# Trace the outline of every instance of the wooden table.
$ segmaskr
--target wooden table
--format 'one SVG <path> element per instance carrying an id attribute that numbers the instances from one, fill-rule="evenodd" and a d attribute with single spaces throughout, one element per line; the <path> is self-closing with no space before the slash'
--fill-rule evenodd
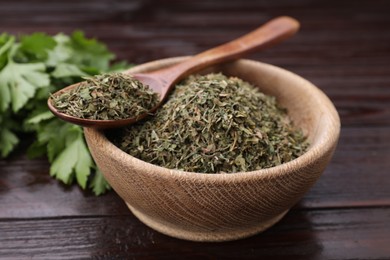
<path id="1" fill-rule="evenodd" d="M 28 160 L 23 152 L 28 142 L 22 142 L 21 147 L 7 159 L 0 161 L 0 259 L 77 259 L 90 258 L 107 259 L 202 258 L 219 259 L 223 258 L 312 259 L 390 259 L 390 2 L 385 0 L 329 1 L 301 0 L 297 1 L 211 0 L 184 1 L 176 0 L 96 1 L 0 0 L 0 32 L 6 31 L 15 34 L 42 31 L 52 34 L 60 32 L 70 33 L 76 29 L 83 29 L 89 37 L 96 37 L 107 44 L 119 58 L 138 63 L 167 57 L 193 54 L 232 39 L 249 31 L 271 18 L 287 14 L 301 21 L 303 27 L 296 37 L 278 46 L 249 57 L 288 69 L 308 79 L 321 88 L 334 103 L 341 117 L 342 127 L 340 142 L 333 159 L 321 178 L 305 197 L 277 224 L 263 233 L 243 240 L 223 243 L 197 243 L 175 239 L 158 233 L 145 226 L 132 215 L 123 202 L 113 191 L 103 196 L 97 197 L 74 186 L 64 186 L 49 176 L 49 166 L 46 159 Z"/>

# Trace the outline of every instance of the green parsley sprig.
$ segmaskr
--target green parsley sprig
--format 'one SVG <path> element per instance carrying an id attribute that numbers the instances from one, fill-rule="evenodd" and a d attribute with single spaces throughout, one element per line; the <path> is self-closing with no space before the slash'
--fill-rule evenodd
<path id="1" fill-rule="evenodd" d="M 46 103 L 49 94 L 68 85 L 81 81 L 82 77 L 94 75 L 109 71 L 113 68 L 120 70 L 129 65 L 123 63 L 110 66 L 110 62 L 114 59 L 114 54 L 109 51 L 105 45 L 94 39 L 87 39 L 81 31 L 77 31 L 70 35 L 60 34 L 52 36 L 42 33 L 37 33 L 16 37 L 6 33 L 0 34 L 0 157 L 5 159 L 15 148 L 19 142 L 19 136 L 27 132 L 35 133 L 36 138 L 27 152 L 30 158 L 46 155 L 50 163 L 50 174 L 57 179 L 67 184 L 71 184 L 75 180 L 83 189 L 90 187 L 96 195 L 104 194 L 110 187 L 94 163 L 86 145 L 83 134 L 82 128 L 61 121 L 53 116 L 48 110 Z"/>

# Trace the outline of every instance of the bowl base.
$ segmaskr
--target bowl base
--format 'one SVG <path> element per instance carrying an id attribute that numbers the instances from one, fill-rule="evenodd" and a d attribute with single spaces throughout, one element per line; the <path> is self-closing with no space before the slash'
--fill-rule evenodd
<path id="1" fill-rule="evenodd" d="M 167 226 L 162 223 L 139 211 L 134 208 L 127 203 L 126 203 L 128 207 L 135 216 L 142 222 L 146 225 L 155 230 L 166 235 L 176 238 L 193 241 L 206 242 L 215 242 L 230 241 L 244 238 L 252 236 L 261 232 L 267 229 L 278 222 L 288 211 L 288 210 L 285 211 L 273 218 L 259 224 L 243 230 L 222 231 L 222 232 L 215 231 L 205 232 L 199 232 L 182 229 L 179 227 L 172 228 Z"/>

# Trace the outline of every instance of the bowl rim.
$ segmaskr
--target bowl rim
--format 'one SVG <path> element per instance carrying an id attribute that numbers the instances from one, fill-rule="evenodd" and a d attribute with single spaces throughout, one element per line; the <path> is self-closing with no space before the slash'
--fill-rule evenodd
<path id="1" fill-rule="evenodd" d="M 330 124 L 334 127 L 329 127 L 330 131 L 324 131 L 322 141 L 311 144 L 306 152 L 300 156 L 288 162 L 272 167 L 263 169 L 244 172 L 226 173 L 202 173 L 185 171 L 177 169 L 170 169 L 141 160 L 128 154 L 112 143 L 106 136 L 103 130 L 88 128 L 84 128 L 85 135 L 93 137 L 101 143 L 106 143 L 105 149 L 109 153 L 111 157 L 124 159 L 123 163 L 130 164 L 145 165 L 149 171 L 145 171 L 146 174 L 154 175 L 158 174 L 159 178 L 170 178 L 173 176 L 179 178 L 189 178 L 201 181 L 207 180 L 215 182 L 224 181 L 232 181 L 236 179 L 240 179 L 267 178 L 272 179 L 308 165 L 320 157 L 323 153 L 333 152 L 333 148 L 337 142 L 340 132 L 340 119 L 336 109 L 328 97 L 319 89 L 309 81 L 292 72 L 277 66 L 262 62 L 248 59 L 241 59 L 233 62 L 239 62 L 251 64 L 255 63 L 268 68 L 268 69 L 275 70 L 300 80 L 312 88 L 314 94 L 328 105 L 328 111 L 327 115 L 330 119 Z M 127 73 L 141 72 L 155 68 L 159 68 L 163 66 L 168 66 L 187 58 L 190 56 L 175 57 L 156 60 L 141 64 L 124 71 Z"/>

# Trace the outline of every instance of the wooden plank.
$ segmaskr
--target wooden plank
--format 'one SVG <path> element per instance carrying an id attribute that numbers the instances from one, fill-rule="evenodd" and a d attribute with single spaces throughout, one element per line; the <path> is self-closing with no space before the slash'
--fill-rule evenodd
<path id="1" fill-rule="evenodd" d="M 228 258 L 232 259 L 245 258 L 257 259 L 261 257 L 270 257 L 278 259 L 289 257 L 293 259 L 382 259 L 389 257 L 390 231 L 390 208 L 377 208 L 375 209 L 343 210 L 320 210 L 309 211 L 295 210 L 290 212 L 275 226 L 263 233 L 246 239 L 231 242 L 219 243 L 198 243 L 175 239 L 158 233 L 145 226 L 132 216 L 89 217 L 9 220 L 0 220 L 0 256 L 9 259 L 78 259 L 91 258 L 118 259 L 149 258 L 180 259 L 187 257 L 202 259 L 215 259 Z"/>
<path id="2" fill-rule="evenodd" d="M 50 177 L 49 172 L 49 165 L 46 159 L 33 160 L 29 160 L 24 156 L 19 156 L 12 160 L 4 160 L 0 161 L 0 167 L 1 171 L 0 178 L 0 218 L 21 218 L 36 217 L 59 216 L 96 215 L 129 214 L 129 211 L 123 202 L 118 197 L 114 191 L 104 196 L 96 197 L 90 192 L 85 192 L 75 185 L 71 186 L 67 186 Z"/>
<path id="3" fill-rule="evenodd" d="M 381 206 L 390 206 L 390 180 L 389 176 L 390 162 L 390 128 L 385 127 L 383 128 L 342 128 L 340 140 L 333 159 L 321 178 L 304 198 L 301 202 L 301 206 L 306 208 L 358 207 Z"/>

